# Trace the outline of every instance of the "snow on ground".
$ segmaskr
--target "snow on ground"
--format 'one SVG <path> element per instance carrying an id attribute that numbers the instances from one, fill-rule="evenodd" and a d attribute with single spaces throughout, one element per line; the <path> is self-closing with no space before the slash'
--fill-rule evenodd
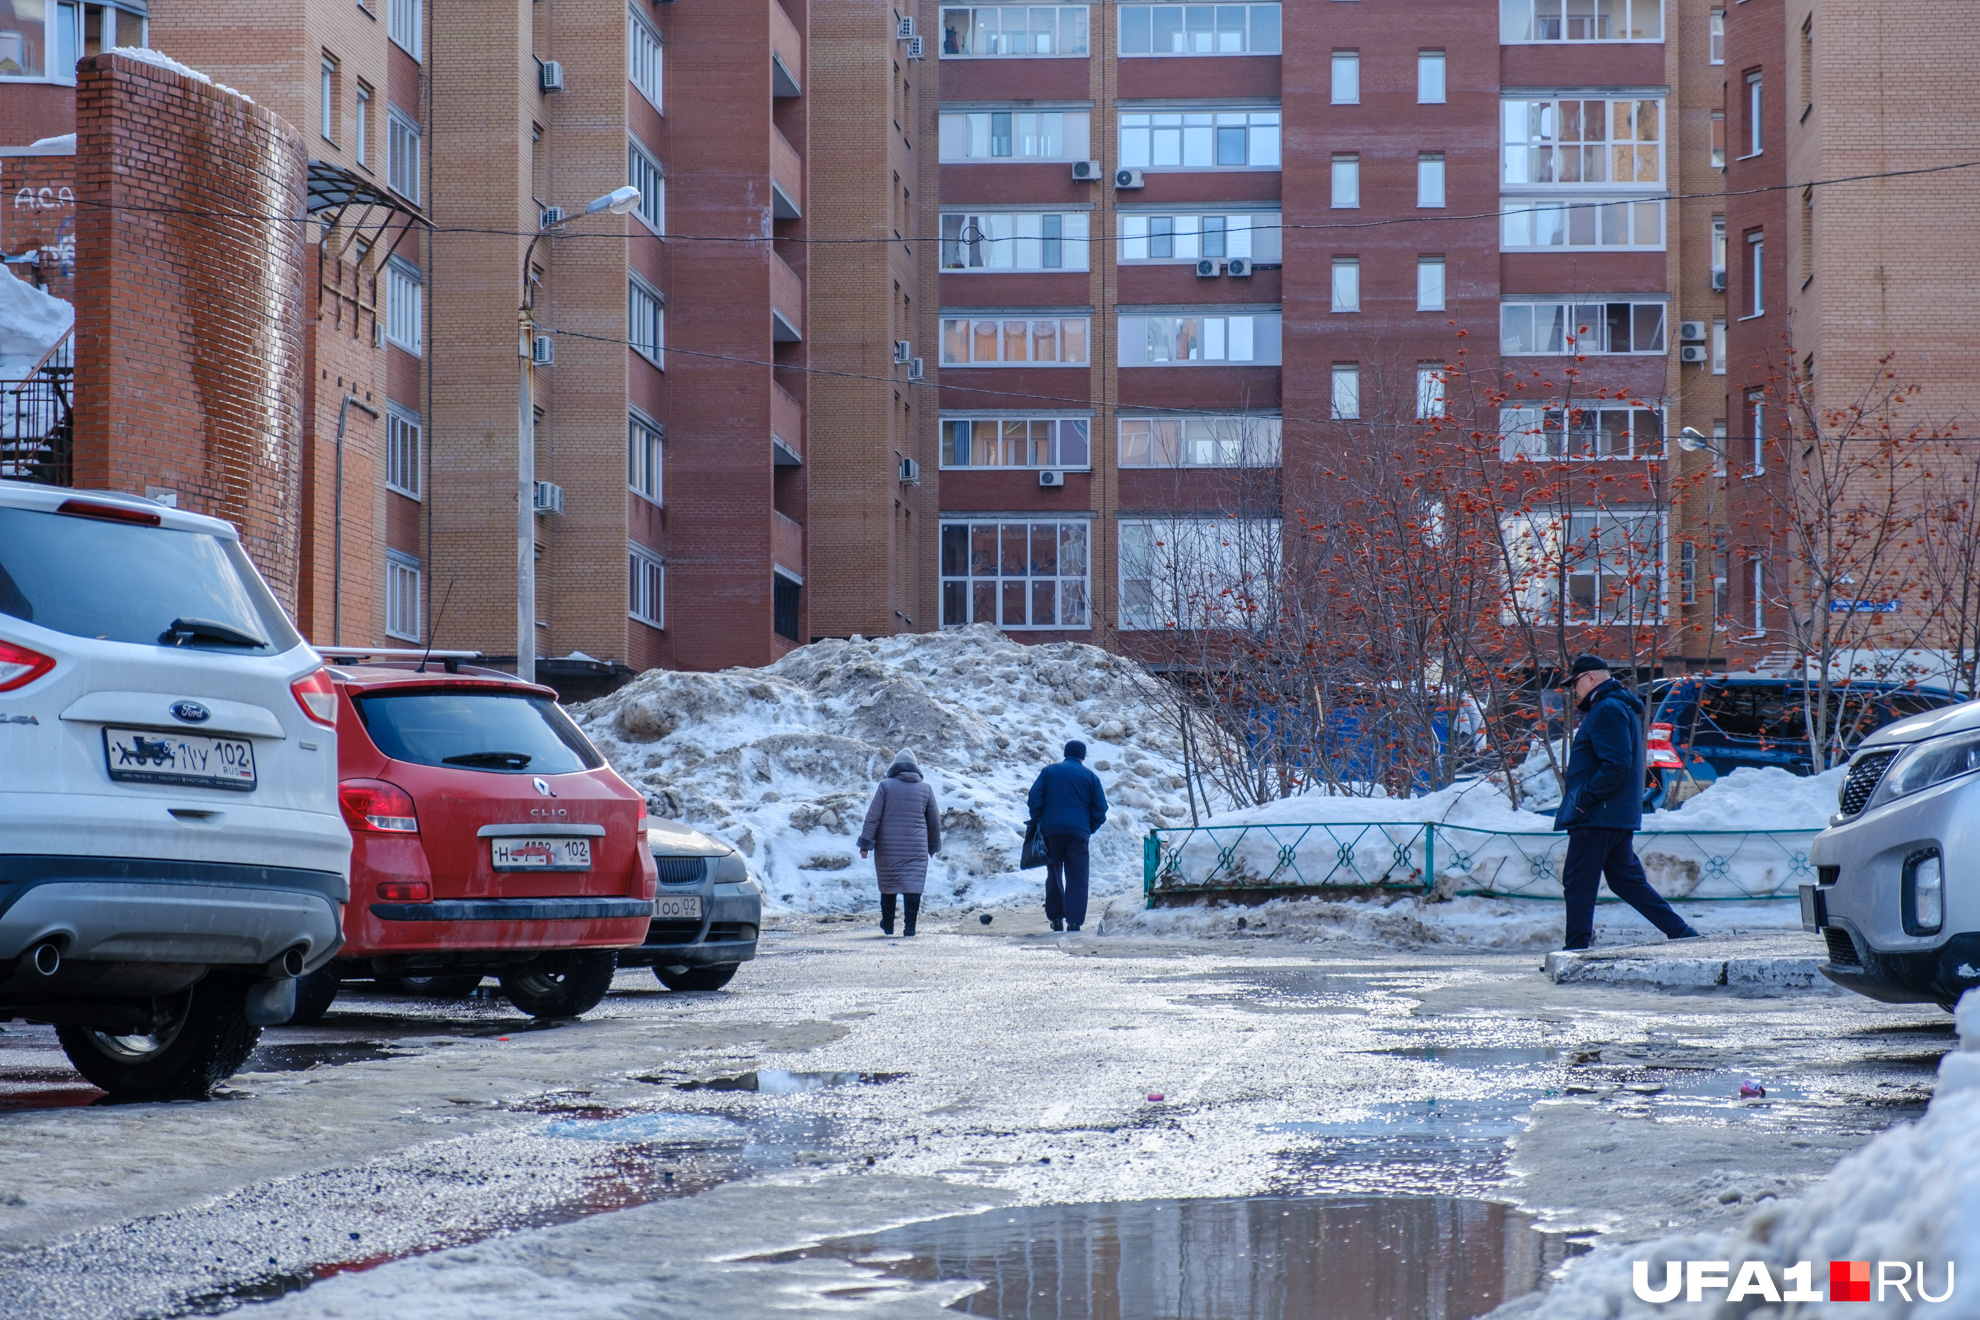
<path id="1" fill-rule="evenodd" d="M 935 633 L 812 643 L 763 668 L 704 673 L 650 670 L 619 691 L 572 712 L 606 757 L 667 817 L 680 818 L 738 848 L 765 883 L 772 906 L 817 913 L 868 910 L 875 905 L 872 862 L 858 859 L 857 836 L 873 791 L 899 749 L 913 749 L 943 812 L 944 848 L 930 866 L 931 909 L 992 905 L 1039 893 L 1043 873 L 1014 870 L 1027 816 L 1026 795 L 1039 769 L 1059 759 L 1066 739 L 1083 739 L 1114 810 L 1091 846 L 1097 893 L 1139 889 L 1143 830 L 1188 819 L 1178 744 L 1155 699 L 1151 682 L 1133 661 L 1081 644 L 1022 645 L 984 625 Z"/>
<path id="2" fill-rule="evenodd" d="M 1647 1261 L 1650 1287 L 1664 1284 L 1667 1261 L 1728 1261 L 1727 1278 L 1738 1279 L 1746 1261 L 1764 1262 L 1777 1284 L 1784 1268 L 1811 1261 L 1814 1288 L 1824 1294 L 1831 1261 L 1872 1261 L 1874 1285 L 1878 1261 L 1906 1262 L 1914 1278 L 1911 1288 L 1873 1290 L 1869 1303 L 1847 1303 L 1840 1312 L 1824 1302 L 1792 1314 L 1861 1316 L 1873 1320 L 1922 1315 L 1958 1320 L 1980 1318 L 1980 1235 L 1973 1226 L 1980 1222 L 1980 992 L 1967 992 L 1958 1006 L 1959 1049 L 1941 1060 L 1934 1096 L 1922 1120 L 1892 1128 L 1840 1162 L 1825 1181 L 1797 1201 L 1763 1203 L 1737 1231 L 1668 1237 L 1654 1243 L 1603 1249 L 1574 1264 L 1538 1307 L 1522 1313 L 1536 1320 L 1604 1320 L 1669 1315 L 1675 1306 L 1641 1301 L 1632 1289 L 1632 1262 Z M 1777 1314 L 1756 1295 L 1731 1304 L 1724 1291 L 1710 1289 L 1682 1312 L 1732 1316 Z M 1939 1305 L 1918 1300 L 1915 1276 L 1922 1262 L 1926 1287 L 1936 1296 L 1951 1290 L 1951 1299 Z"/>
<path id="3" fill-rule="evenodd" d="M 68 333 L 74 322 L 74 309 L 68 302 L 50 295 L 7 272 L 0 271 L 0 382 L 26 379 L 48 352 Z"/>

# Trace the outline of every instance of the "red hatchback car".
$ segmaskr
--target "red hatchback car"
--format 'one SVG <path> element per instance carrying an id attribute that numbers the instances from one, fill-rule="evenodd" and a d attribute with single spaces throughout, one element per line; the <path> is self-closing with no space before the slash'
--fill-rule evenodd
<path id="1" fill-rule="evenodd" d="M 428 995 L 466 994 L 492 973 L 515 1006 L 537 1017 L 575 1017 L 596 1006 L 610 987 L 620 949 L 642 944 L 651 922 L 658 873 L 645 839 L 647 809 L 643 797 L 613 771 L 559 705 L 553 690 L 493 669 L 407 660 L 335 665 L 328 670 L 338 694 L 339 801 L 354 838 L 344 944 L 335 960 L 301 981 L 294 1023 L 314 1022 L 328 1009 L 342 980 L 370 977 Z"/>

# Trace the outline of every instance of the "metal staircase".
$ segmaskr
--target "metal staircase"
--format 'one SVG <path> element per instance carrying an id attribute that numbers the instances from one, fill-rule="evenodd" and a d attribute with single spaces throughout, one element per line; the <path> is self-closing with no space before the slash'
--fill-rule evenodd
<path id="1" fill-rule="evenodd" d="M 0 380 L 0 478 L 67 487 L 73 483 L 73 425 L 74 329 L 48 351 L 24 380 Z"/>

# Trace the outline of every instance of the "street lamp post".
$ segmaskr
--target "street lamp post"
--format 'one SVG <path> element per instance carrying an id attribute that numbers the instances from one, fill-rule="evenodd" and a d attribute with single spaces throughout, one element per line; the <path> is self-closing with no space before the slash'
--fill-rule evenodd
<path id="1" fill-rule="evenodd" d="M 533 683 L 536 675 L 535 614 L 535 536 L 534 413 L 531 389 L 535 333 L 531 263 L 536 243 L 566 223 L 561 218 L 541 227 L 526 249 L 521 272 L 521 297 L 518 316 L 519 374 L 518 512 L 517 676 Z M 628 185 L 591 201 L 584 214 L 606 213 L 623 216 L 639 205 L 641 193 Z"/>

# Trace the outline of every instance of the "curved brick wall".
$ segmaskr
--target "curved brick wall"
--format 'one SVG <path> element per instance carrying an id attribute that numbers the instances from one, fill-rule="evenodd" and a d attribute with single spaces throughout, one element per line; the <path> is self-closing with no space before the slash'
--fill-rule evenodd
<path id="1" fill-rule="evenodd" d="M 155 486 L 176 490 L 180 506 L 227 519 L 240 527 L 245 545 L 286 607 L 296 608 L 300 531 L 300 453 L 303 427 L 304 233 L 292 219 L 304 213 L 307 161 L 301 137 L 278 116 L 238 96 L 174 72 L 114 54 L 82 60 L 77 85 L 77 313 L 76 486 L 144 492 Z"/>

